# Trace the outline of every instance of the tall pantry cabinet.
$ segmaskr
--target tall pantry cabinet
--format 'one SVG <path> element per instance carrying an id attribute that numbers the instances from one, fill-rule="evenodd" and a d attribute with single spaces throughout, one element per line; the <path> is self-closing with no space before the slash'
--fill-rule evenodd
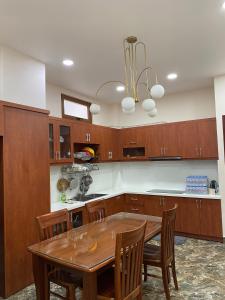
<path id="1" fill-rule="evenodd" d="M 0 174 L 0 263 L 0 296 L 7 297 L 28 285 L 33 281 L 32 274 L 32 264 L 31 257 L 27 250 L 28 246 L 33 244 L 38 241 L 38 232 L 35 217 L 45 213 L 50 212 L 49 168 L 48 127 L 48 112 L 44 110 L 8 103 L 0 102 Z"/>

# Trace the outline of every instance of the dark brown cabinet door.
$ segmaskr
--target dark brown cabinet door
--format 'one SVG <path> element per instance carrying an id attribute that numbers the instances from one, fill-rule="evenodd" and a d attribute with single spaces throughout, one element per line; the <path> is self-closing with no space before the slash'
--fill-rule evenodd
<path id="1" fill-rule="evenodd" d="M 72 142 L 75 143 L 88 143 L 89 141 L 90 124 L 85 122 L 73 122 L 72 133 Z"/>
<path id="2" fill-rule="evenodd" d="M 163 156 L 163 142 L 164 130 L 164 126 L 162 125 L 152 125 L 154 126 L 149 126 L 147 140 L 148 140 L 147 145 L 147 149 L 148 157 L 159 157 Z"/>
<path id="3" fill-rule="evenodd" d="M 54 118 L 49 118 L 49 152 L 50 162 L 51 164 L 66 163 L 72 163 L 73 161 L 73 156 L 72 133 L 72 127 L 71 123 L 66 121 L 66 120 Z"/>
<path id="4" fill-rule="evenodd" d="M 145 196 L 145 213 L 149 215 L 158 216 L 162 217 L 163 205 L 163 201 L 162 197 L 158 196 Z"/>
<path id="5" fill-rule="evenodd" d="M 113 197 L 109 199 L 107 199 L 105 200 L 107 212 L 107 215 L 110 215 L 115 214 L 119 212 L 121 212 L 125 210 L 124 203 L 124 195 L 121 195 Z"/>
<path id="6" fill-rule="evenodd" d="M 181 156 L 184 158 L 188 159 L 192 159 L 199 158 L 200 156 L 199 143 L 197 122 L 195 121 L 186 121 L 188 122 L 183 122 L 179 123 L 178 128 L 178 142 Z"/>
<path id="7" fill-rule="evenodd" d="M 221 201 L 219 200 L 205 199 L 199 199 L 198 198 L 201 215 L 200 222 L 201 220 L 201 227 L 200 231 L 201 235 L 212 237 L 222 237 L 222 230 L 221 209 Z"/>
<path id="8" fill-rule="evenodd" d="M 178 210 L 178 223 L 179 231 L 184 233 L 195 234 L 199 235 L 200 233 L 200 218 L 199 203 L 197 199 L 187 198 L 179 198 L 177 202 L 179 207 Z"/>
<path id="9" fill-rule="evenodd" d="M 102 126 L 101 129 L 100 151 L 100 157 L 101 161 L 115 161 L 119 160 L 119 146 L 118 142 L 119 134 L 119 130 Z"/>
<path id="10" fill-rule="evenodd" d="M 178 131 L 179 123 L 170 123 L 172 124 L 167 124 L 163 126 L 163 156 L 168 157 L 170 157 L 181 156 L 178 139 Z"/>
<path id="11" fill-rule="evenodd" d="M 216 119 L 212 118 L 213 119 L 206 119 L 197 121 L 199 140 L 199 150 L 200 158 L 213 158 L 217 159 L 218 157 L 217 133 L 216 126 Z"/>

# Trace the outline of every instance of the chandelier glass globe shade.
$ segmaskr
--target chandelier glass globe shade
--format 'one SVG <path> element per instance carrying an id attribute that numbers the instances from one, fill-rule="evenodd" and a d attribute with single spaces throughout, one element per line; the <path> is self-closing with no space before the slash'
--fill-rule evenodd
<path id="1" fill-rule="evenodd" d="M 148 116 L 151 117 L 155 117 L 157 114 L 157 108 L 156 108 L 152 109 L 152 110 L 148 112 Z"/>
<path id="2" fill-rule="evenodd" d="M 156 99 L 159 99 L 163 97 L 165 93 L 165 90 L 163 86 L 159 84 L 155 84 L 154 87 L 153 85 L 150 91 L 152 97 Z"/>
<path id="3" fill-rule="evenodd" d="M 122 107 L 122 112 L 126 114 L 133 114 L 135 111 L 135 107 L 131 108 L 133 109 L 127 110 L 123 108 Z"/>
<path id="4" fill-rule="evenodd" d="M 100 113 L 101 108 L 100 105 L 92 103 L 90 107 L 90 111 L 92 115 L 96 115 Z"/>
<path id="5" fill-rule="evenodd" d="M 142 108 L 146 111 L 148 112 L 155 108 L 156 105 L 154 100 L 152 99 L 145 99 L 142 103 Z"/>
<path id="6" fill-rule="evenodd" d="M 122 100 L 121 104 L 122 108 L 123 109 L 127 111 L 132 110 L 134 107 L 135 109 L 135 99 L 131 97 L 126 97 Z"/>

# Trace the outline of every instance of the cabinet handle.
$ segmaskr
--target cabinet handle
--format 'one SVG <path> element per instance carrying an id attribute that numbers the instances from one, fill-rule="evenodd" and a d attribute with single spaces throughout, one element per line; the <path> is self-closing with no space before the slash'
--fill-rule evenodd
<path id="1" fill-rule="evenodd" d="M 165 157 L 166 153 L 166 147 L 163 148 L 164 152 L 163 150 L 164 153 L 163 153 Z"/>
<path id="2" fill-rule="evenodd" d="M 162 147 L 161 146 L 160 151 L 161 157 L 163 154 Z"/>
<path id="3" fill-rule="evenodd" d="M 201 158 L 202 156 L 202 148 L 200 146 L 199 150 L 199 154 Z"/>
<path id="4" fill-rule="evenodd" d="M 137 208 L 131 208 L 131 211 L 139 211 L 139 209 Z"/>
<path id="5" fill-rule="evenodd" d="M 88 136 L 89 134 L 89 142 L 91 142 L 91 134 L 89 132 Z"/>
<path id="6" fill-rule="evenodd" d="M 196 147 L 196 155 L 199 156 L 200 156 L 199 149 L 200 148 Z"/>
<path id="7" fill-rule="evenodd" d="M 131 197 L 130 200 L 134 201 L 138 201 L 138 198 Z"/>
<path id="8" fill-rule="evenodd" d="M 88 143 L 88 133 L 86 133 L 86 140 Z"/>
<path id="9" fill-rule="evenodd" d="M 196 201 L 197 210 L 199 207 L 198 200 L 196 198 L 195 202 Z"/>
<path id="10" fill-rule="evenodd" d="M 199 207 L 201 210 L 202 206 L 202 200 L 200 198 L 199 203 Z"/>

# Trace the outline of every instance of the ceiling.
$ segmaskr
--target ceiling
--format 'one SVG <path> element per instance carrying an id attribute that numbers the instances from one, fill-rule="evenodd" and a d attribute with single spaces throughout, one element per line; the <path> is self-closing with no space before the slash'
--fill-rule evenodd
<path id="1" fill-rule="evenodd" d="M 0 0 L 0 43 L 11 47 L 29 55 L 45 63 L 48 81 L 92 98 L 100 84 L 108 80 L 123 80 L 124 75 L 122 41 L 129 35 L 134 35 L 146 43 L 151 64 L 158 75 L 159 80 L 165 87 L 167 93 L 182 91 L 204 87 L 212 85 L 212 77 L 225 73 L 225 11 L 221 10 L 222 0 L 117 0 L 110 1 L 98 0 Z M 100 98 L 110 102 L 121 100 L 121 94 L 115 91 L 115 86 L 108 86 L 101 91 Z M 76 62 L 73 67 L 67 68 L 62 65 L 62 58 L 71 58 Z M 166 75 L 171 72 L 177 72 L 179 76 L 176 81 L 167 82 Z"/>

